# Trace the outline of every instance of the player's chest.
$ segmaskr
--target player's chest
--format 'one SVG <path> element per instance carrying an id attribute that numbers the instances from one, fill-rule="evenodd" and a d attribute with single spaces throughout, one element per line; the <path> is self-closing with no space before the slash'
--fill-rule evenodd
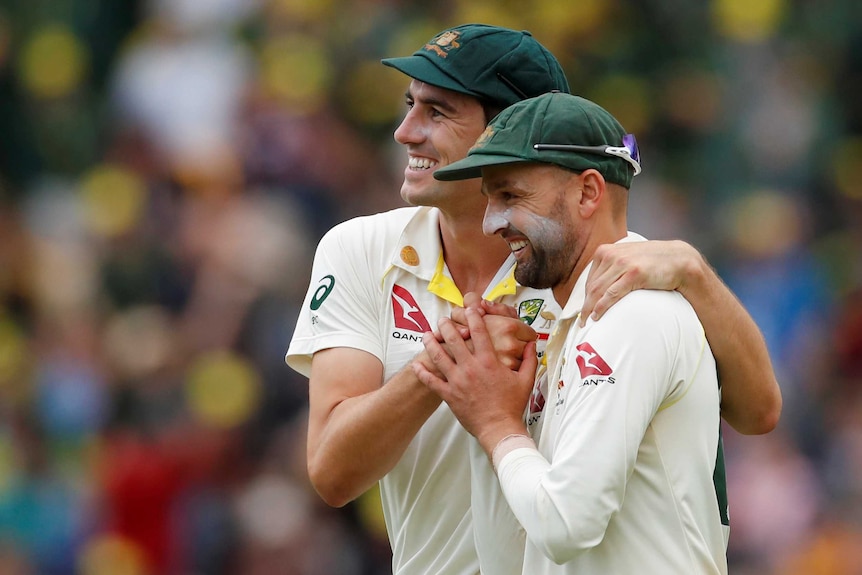
<path id="1" fill-rule="evenodd" d="M 447 297 L 430 291 L 428 283 L 408 274 L 403 274 L 394 277 L 383 286 L 383 296 L 380 301 L 380 334 L 385 352 L 386 378 L 390 377 L 424 349 L 422 338 L 423 333 L 437 330 L 438 322 L 442 317 L 451 317 L 453 311 L 460 306 L 460 294 L 451 294 Z M 539 333 L 538 347 L 540 355 L 544 353 L 544 348 L 556 320 L 561 310 L 554 300 L 550 291 L 519 287 L 516 293 L 502 296 L 499 301 L 513 307 L 519 318 Z"/>

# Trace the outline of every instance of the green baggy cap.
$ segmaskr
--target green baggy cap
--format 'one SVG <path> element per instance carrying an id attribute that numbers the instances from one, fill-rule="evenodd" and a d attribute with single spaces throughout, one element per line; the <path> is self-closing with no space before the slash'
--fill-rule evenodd
<path id="1" fill-rule="evenodd" d="M 514 104 L 499 114 L 490 124 L 470 150 L 467 157 L 435 171 L 434 176 L 437 180 L 449 181 L 481 177 L 482 167 L 524 162 L 549 163 L 579 172 L 592 168 L 600 172 L 607 181 L 629 188 L 634 175 L 640 172 L 640 159 L 634 136 L 626 133 L 622 126 L 608 111 L 591 101 L 577 96 L 561 93 L 549 93 Z"/>
<path id="2" fill-rule="evenodd" d="M 411 56 L 382 59 L 383 64 L 394 68 L 417 80 L 436 86 L 477 97 L 505 107 L 521 100 L 555 90 L 569 93 L 569 86 L 558 60 L 528 32 L 481 24 L 467 24 L 442 31 Z"/>

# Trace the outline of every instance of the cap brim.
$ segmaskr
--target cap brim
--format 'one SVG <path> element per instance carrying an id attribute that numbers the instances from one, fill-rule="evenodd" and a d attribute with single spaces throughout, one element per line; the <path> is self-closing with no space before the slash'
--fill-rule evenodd
<path id="1" fill-rule="evenodd" d="M 426 57 L 415 55 L 411 56 L 381 59 L 382 64 L 396 69 L 410 77 L 423 82 L 439 87 L 470 95 L 476 95 L 458 82 L 453 78 L 442 71 L 430 61 Z"/>
<path id="2" fill-rule="evenodd" d="M 439 169 L 434 172 L 434 178 L 443 181 L 451 181 L 478 178 L 482 176 L 482 168 L 486 167 L 528 162 L 532 161 L 523 158 L 507 155 L 474 154 L 458 161 Z"/>

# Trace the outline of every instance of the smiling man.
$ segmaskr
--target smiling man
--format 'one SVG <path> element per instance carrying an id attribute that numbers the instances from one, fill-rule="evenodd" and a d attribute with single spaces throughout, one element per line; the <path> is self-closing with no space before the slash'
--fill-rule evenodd
<path id="1" fill-rule="evenodd" d="M 413 364 L 416 376 L 444 399 L 464 427 L 475 436 L 496 470 L 506 500 L 526 532 L 524 575 L 603 575 L 613 573 L 671 573 L 726 574 L 727 515 L 720 433 L 720 393 L 716 365 L 703 328 L 689 302 L 678 292 L 644 290 L 627 294 L 599 321 L 587 320 L 583 327 L 578 323 L 590 263 L 599 245 L 644 240 L 626 229 L 626 208 L 631 178 L 641 170 L 635 139 L 603 108 L 583 98 L 557 92 L 512 105 L 493 121 L 466 158 L 437 171 L 436 177 L 445 181 L 481 177 L 488 204 L 484 218 L 484 232 L 503 237 L 517 259 L 516 278 L 521 285 L 552 289 L 555 299 L 565 306 L 546 350 L 546 365 L 537 380 L 546 401 L 541 423 L 530 431 L 524 417 L 534 386 L 537 364 L 531 343 L 517 371 L 499 361 L 482 317 L 474 308 L 466 311 L 472 347 L 451 320 L 440 320 L 440 331 L 448 350 L 430 333 L 423 338 L 435 370 L 420 361 Z M 474 520 L 500 511 L 475 505 Z"/>

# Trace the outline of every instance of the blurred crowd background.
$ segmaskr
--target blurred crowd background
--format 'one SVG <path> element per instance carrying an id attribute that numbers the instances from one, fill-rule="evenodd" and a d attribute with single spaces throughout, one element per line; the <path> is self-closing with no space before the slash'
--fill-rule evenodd
<path id="1" fill-rule="evenodd" d="M 391 138 L 403 112 L 407 78 L 379 64 L 380 57 L 409 55 L 444 27 L 479 21 L 530 31 L 562 61 L 574 92 L 603 104 L 639 139 L 645 168 L 631 193 L 630 226 L 653 239 L 682 238 L 698 246 L 748 308 L 766 336 L 784 394 L 784 415 L 775 433 L 747 438 L 725 429 L 732 527 L 728 560 L 735 575 L 862 575 L 862 177 L 862 2 L 852 0 L 442 0 L 1 0 L 0 5 L 0 575 L 380 575 L 389 573 L 389 551 L 374 491 L 342 510 L 325 507 L 307 483 L 304 454 L 307 381 L 284 366 L 284 355 L 308 281 L 315 243 L 329 227 L 352 216 L 397 207 L 405 154 Z"/>

